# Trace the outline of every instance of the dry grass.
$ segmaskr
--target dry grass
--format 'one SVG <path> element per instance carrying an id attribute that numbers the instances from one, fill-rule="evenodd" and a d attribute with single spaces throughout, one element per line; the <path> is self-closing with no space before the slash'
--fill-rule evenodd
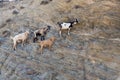
<path id="1" fill-rule="evenodd" d="M 13 53 L 13 55 L 18 54 L 18 56 L 15 56 L 18 63 L 16 63 L 16 64 L 28 66 L 37 72 L 41 73 L 49 71 L 54 72 L 58 75 L 59 80 L 63 80 L 59 77 L 63 75 L 65 79 L 72 80 L 78 80 L 84 77 L 83 75 L 84 73 L 83 68 L 84 70 L 84 64 L 87 69 L 88 69 L 95 65 L 102 67 L 105 67 L 98 63 L 116 63 L 117 67 L 119 67 L 120 53 L 119 55 L 120 49 L 119 41 L 120 35 L 120 8 L 119 4 L 120 4 L 119 0 L 53 0 L 49 2 L 44 3 L 44 5 L 40 3 L 44 0 L 24 0 L 17 3 L 6 3 L 6 7 L 0 8 L 0 41 L 0 48 L 1 54 L 4 54 L 5 50 L 9 52 L 10 49 L 11 54 Z M 52 26 L 51 30 L 47 36 L 46 35 L 46 39 L 54 35 L 56 36 L 58 40 L 56 41 L 52 51 L 45 49 L 45 54 L 41 55 L 36 53 L 38 52 L 37 51 L 38 45 L 31 42 L 27 44 L 22 49 L 19 45 L 17 52 L 13 52 L 10 47 L 12 46 L 12 42 L 9 39 L 9 35 L 7 34 L 14 35 L 23 32 L 28 29 L 33 31 L 39 28 L 43 27 L 47 26 L 45 25 L 49 25 Z M 76 18 L 79 20 L 79 24 L 75 25 L 71 31 L 71 35 L 70 38 L 67 37 L 65 32 L 62 39 L 59 38 L 57 29 L 58 29 L 57 21 L 58 22 L 70 21 Z M 90 79 L 96 80 L 100 78 L 105 76 L 106 74 L 101 74 L 104 72 L 103 69 L 99 68 L 100 69 L 98 74 L 90 69 L 93 72 L 90 76 L 88 72 L 87 74 L 91 77 L 87 80 L 92 80 Z M 107 74 L 111 76 L 111 77 L 116 76 L 118 71 L 116 68 L 111 66 L 113 69 L 117 70 L 114 76 L 111 72 Z M 15 15 L 11 13 L 15 9 L 19 10 L 19 13 Z M 56 79 L 56 75 L 53 75 L 53 79 Z M 27 57 L 31 57 L 33 59 L 27 59 Z M 106 76 L 106 80 L 108 78 L 110 77 Z M 5 71 L 1 69 L 1 72 Z M 111 69 L 108 69 L 108 71 L 111 71 Z M 22 72 L 18 72 L 17 74 L 21 73 Z M 2 41 L 5 39 L 7 41 Z M 7 70 L 10 68 L 6 69 Z M 4 75 L 3 73 L 1 74 Z"/>

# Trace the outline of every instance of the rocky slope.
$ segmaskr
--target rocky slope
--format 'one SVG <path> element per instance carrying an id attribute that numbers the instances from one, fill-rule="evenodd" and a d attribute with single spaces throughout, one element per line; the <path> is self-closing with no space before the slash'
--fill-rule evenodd
<path id="1" fill-rule="evenodd" d="M 0 3 L 0 59 L 0 80 L 120 80 L 120 23 L 120 0 L 19 0 L 15 2 L 6 2 Z M 45 27 L 47 25 L 52 26 L 51 31 L 47 35 L 46 40 L 52 36 L 56 36 L 57 39 L 51 51 L 44 49 L 44 54 L 40 54 L 39 47 L 37 43 L 33 43 L 32 40 L 33 34 L 29 35 L 29 39 L 24 47 L 19 44 L 16 51 L 13 51 L 12 44 L 14 43 L 10 40 L 10 36 L 14 36 L 18 34 L 27 30 L 35 30 L 41 27 Z M 65 31 L 62 38 L 59 37 L 58 32 L 58 27 L 57 22 L 70 21 L 76 18 L 79 20 L 79 24 L 75 25 L 71 32 L 71 36 L 67 36 Z"/>

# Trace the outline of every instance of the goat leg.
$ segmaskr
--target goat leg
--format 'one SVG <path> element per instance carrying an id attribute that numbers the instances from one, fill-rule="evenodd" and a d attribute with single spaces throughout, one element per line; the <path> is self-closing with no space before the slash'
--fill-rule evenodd
<path id="1" fill-rule="evenodd" d="M 34 39 L 33 37 L 33 42 L 35 43 L 38 39 L 36 36 Z"/>
<path id="2" fill-rule="evenodd" d="M 24 39 L 22 42 L 22 48 L 24 45 Z"/>
<path id="3" fill-rule="evenodd" d="M 42 55 L 43 52 L 43 46 L 41 46 L 40 51 Z"/>
<path id="4" fill-rule="evenodd" d="M 13 47 L 14 51 L 16 50 L 15 44 Z"/>
<path id="5" fill-rule="evenodd" d="M 43 40 L 45 40 L 45 37 L 43 35 Z"/>
<path id="6" fill-rule="evenodd" d="M 34 32 L 35 37 L 37 37 L 36 34 L 36 32 Z"/>
<path id="7" fill-rule="evenodd" d="M 14 40 L 13 49 L 16 50 L 16 46 L 17 44 Z"/>
<path id="8" fill-rule="evenodd" d="M 41 42 L 43 39 L 41 35 L 41 37 Z"/>
<path id="9" fill-rule="evenodd" d="M 70 35 L 70 28 L 68 28 L 68 35 Z"/>
<path id="10" fill-rule="evenodd" d="M 62 31 L 60 29 L 59 34 L 61 38 L 61 33 Z"/>
<path id="11" fill-rule="evenodd" d="M 49 49 L 51 52 L 51 45 L 49 45 Z"/>
<path id="12" fill-rule="evenodd" d="M 41 41 L 45 40 L 44 36 L 41 36 Z"/>

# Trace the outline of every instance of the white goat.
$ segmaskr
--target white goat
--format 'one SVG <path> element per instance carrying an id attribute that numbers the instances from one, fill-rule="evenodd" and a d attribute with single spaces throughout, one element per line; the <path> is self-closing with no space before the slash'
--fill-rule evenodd
<path id="1" fill-rule="evenodd" d="M 17 44 L 18 43 L 22 42 L 22 46 L 23 46 L 25 41 L 27 40 L 29 33 L 29 31 L 26 31 L 26 32 L 19 34 L 14 37 L 10 37 L 13 41 L 14 45 L 13 43 L 13 48 L 15 51 Z"/>

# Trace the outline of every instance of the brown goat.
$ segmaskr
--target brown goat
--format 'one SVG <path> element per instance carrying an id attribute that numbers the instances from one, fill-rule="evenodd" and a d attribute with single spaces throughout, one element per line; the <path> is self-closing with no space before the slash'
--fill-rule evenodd
<path id="1" fill-rule="evenodd" d="M 45 47 L 49 47 L 49 50 L 51 50 L 51 48 L 56 38 L 54 37 L 52 37 L 47 40 L 39 41 L 39 44 L 41 48 L 40 49 L 41 54 L 42 54 L 44 46 Z"/>
<path id="2" fill-rule="evenodd" d="M 37 41 L 39 39 L 36 37 L 40 36 L 41 36 L 41 41 L 44 40 L 45 40 L 45 34 L 46 36 L 47 32 L 49 32 L 49 31 L 51 27 L 52 26 L 46 26 L 48 27 L 41 28 L 35 31 L 34 30 L 34 35 L 35 37 L 33 38 L 33 42 Z"/>

